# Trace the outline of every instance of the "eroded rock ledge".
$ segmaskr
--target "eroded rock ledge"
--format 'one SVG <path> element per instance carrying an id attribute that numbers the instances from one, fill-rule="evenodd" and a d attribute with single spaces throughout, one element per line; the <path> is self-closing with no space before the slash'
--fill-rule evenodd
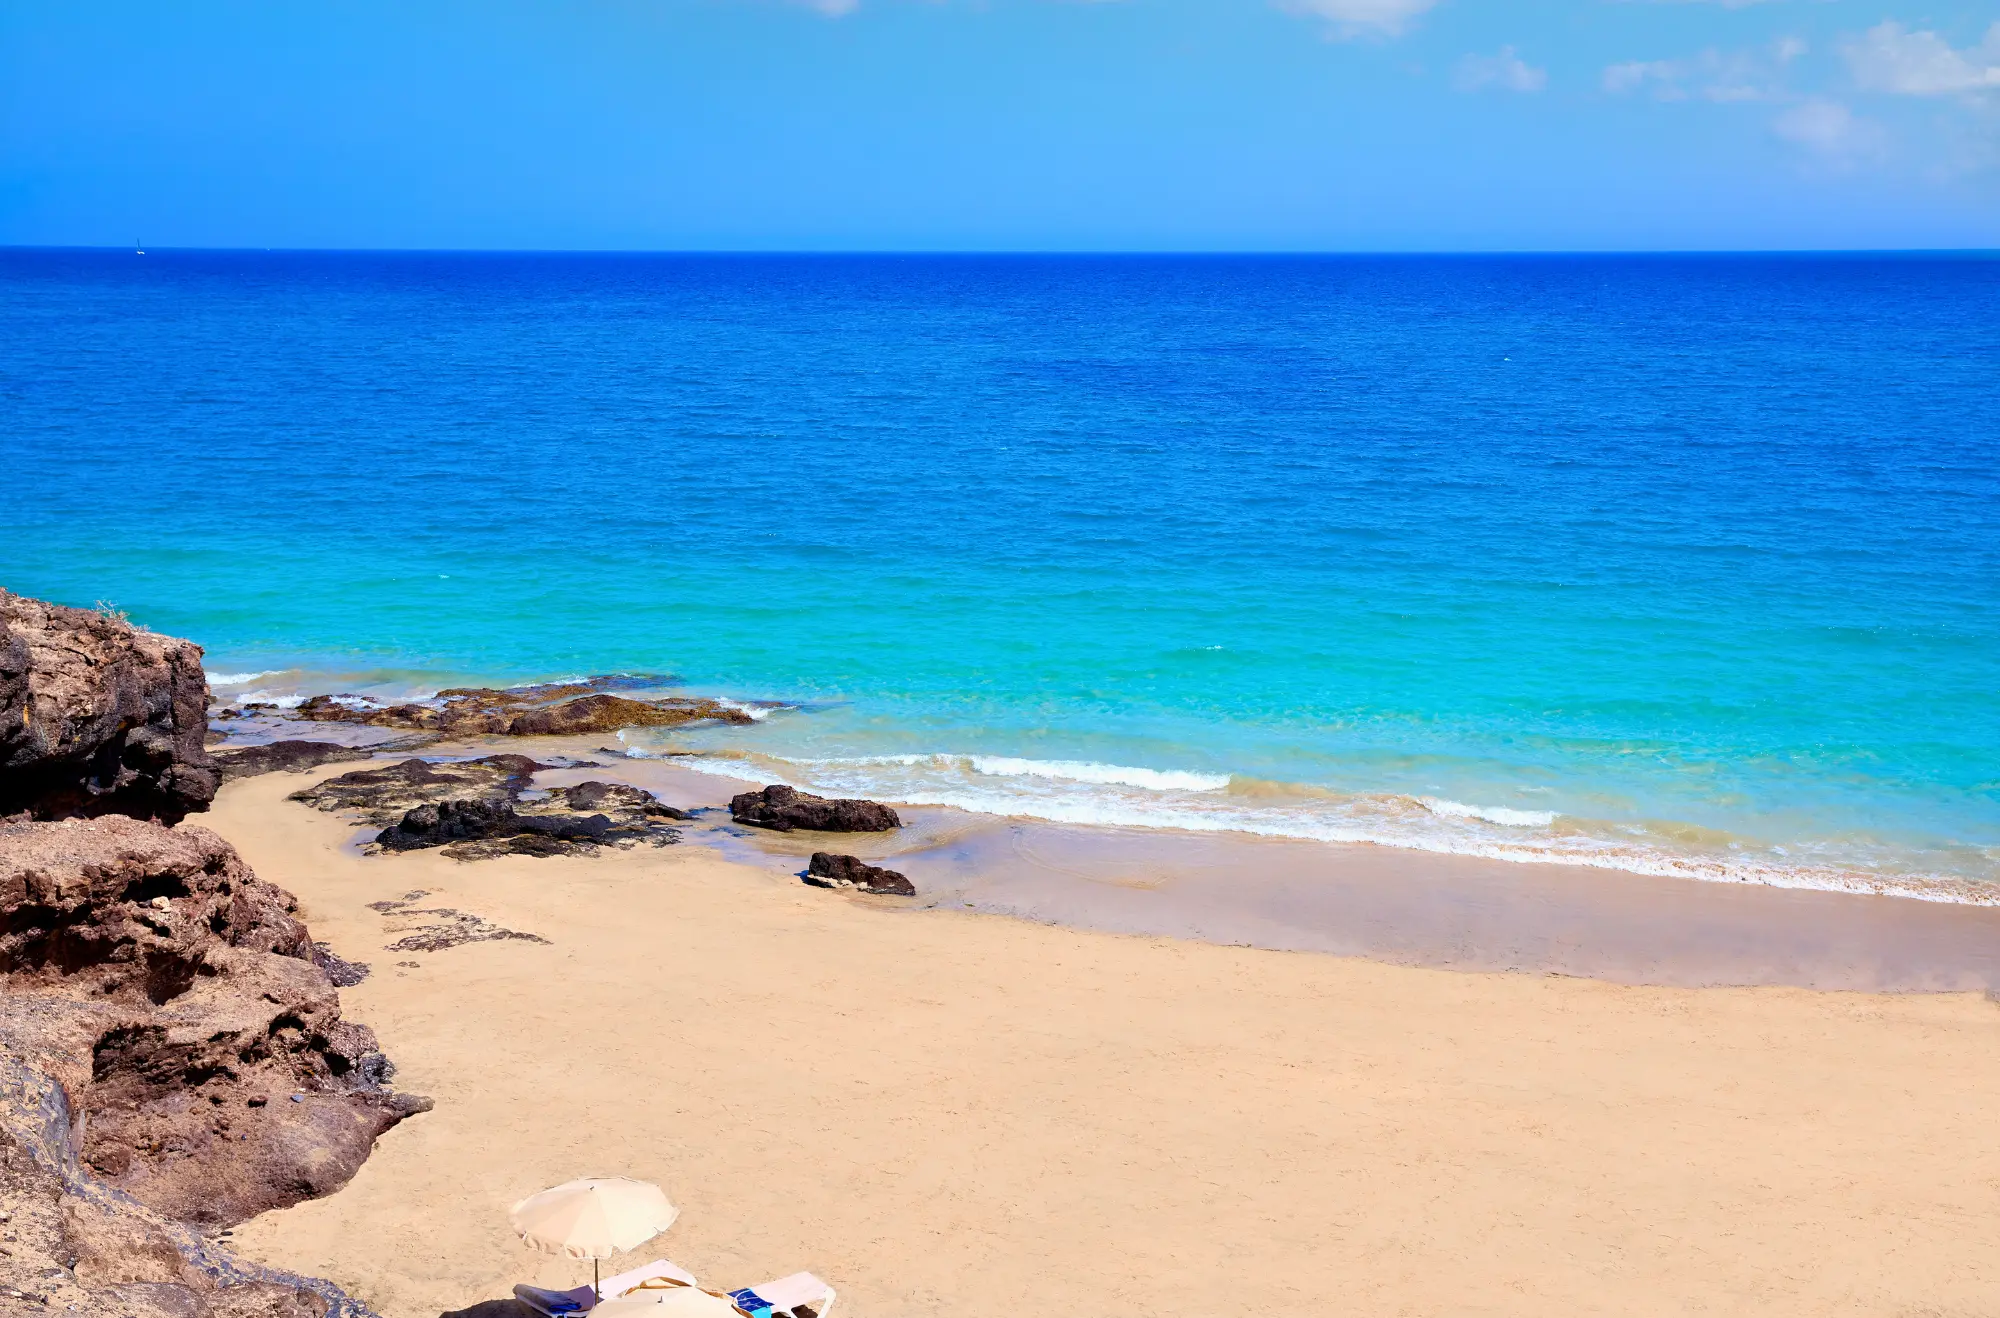
<path id="1" fill-rule="evenodd" d="M 352 723 L 457 736 L 497 735 L 514 736 L 589 734 L 638 727 L 673 727 L 699 722 L 747 724 L 754 720 L 745 706 L 706 698 L 657 696 L 639 700 L 613 692 L 647 690 L 672 683 L 672 678 L 652 675 L 610 675 L 569 683 L 556 683 L 507 688 L 455 688 L 438 691 L 430 700 L 387 705 L 359 695 L 317 695 L 303 702 L 289 717 L 302 721 Z"/>
<path id="2" fill-rule="evenodd" d="M 293 1279 L 275 1288 L 226 1278 L 188 1251 L 199 1235 L 178 1223 L 214 1230 L 339 1188 L 352 1177 L 382 1132 L 430 1103 L 386 1087 L 393 1070 L 367 1027 L 342 1019 L 337 991 L 288 892 L 258 880 L 227 843 L 207 829 L 108 817 L 0 826 L 0 1046 L 21 1087 L 47 1076 L 63 1099 L 68 1170 L 0 1149 L 0 1193 L 29 1205 L 56 1262 L 44 1280 L 58 1289 L 81 1287 L 106 1308 L 183 1314 L 318 1314 L 340 1293 Z M 20 1094 L 0 1094 L 0 1145 L 22 1146 Z M 35 1295 L 32 1275 L 6 1284 Z"/>
<path id="3" fill-rule="evenodd" d="M 391 852 L 441 847 L 448 857 L 470 860 L 505 854 L 542 856 L 589 853 L 603 847 L 666 846 L 682 839 L 670 822 L 688 817 L 640 788 L 594 781 L 536 792 L 530 786 L 534 772 L 547 767 L 525 756 L 502 754 L 467 761 L 432 763 L 413 758 L 379 768 L 353 770 L 292 794 L 291 798 L 324 810 L 350 810 L 383 827 L 372 848 Z"/>
<path id="4" fill-rule="evenodd" d="M 217 773 L 204 746 L 208 692 L 197 645 L 144 631 L 113 615 L 45 603 L 0 590 L 0 818 L 52 819 L 117 813 L 175 823 L 190 812 L 205 810 L 217 791 Z"/>

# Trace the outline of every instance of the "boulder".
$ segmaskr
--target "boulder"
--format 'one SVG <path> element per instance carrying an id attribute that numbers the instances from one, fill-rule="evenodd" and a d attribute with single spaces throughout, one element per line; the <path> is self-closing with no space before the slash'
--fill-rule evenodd
<path id="1" fill-rule="evenodd" d="M 915 896 L 917 890 L 907 877 L 898 872 L 870 865 L 851 855 L 815 852 L 811 857 L 804 881 L 815 886 L 831 888 L 854 888 L 865 892 L 884 895 Z"/>
<path id="2" fill-rule="evenodd" d="M 349 1181 L 382 1132 L 429 1103 L 382 1087 L 390 1069 L 367 1027 L 343 1020 L 336 990 L 288 892 L 258 880 L 227 843 L 206 829 L 110 817 L 0 825 L 0 1040 L 5 1050 L 56 1078 L 81 1120 L 80 1157 L 94 1174 L 169 1218 L 215 1227 L 331 1192 Z"/>
<path id="3" fill-rule="evenodd" d="M 894 809 L 873 801 L 857 799 L 830 799 L 799 792 L 786 785 L 769 785 L 757 792 L 742 793 L 731 798 L 731 815 L 738 822 L 785 832 L 797 829 L 831 832 L 877 832 L 894 830 L 902 825 Z"/>
<path id="4" fill-rule="evenodd" d="M 205 747 L 207 688 L 199 646 L 142 630 L 111 614 L 49 604 L 0 591 L 0 817 L 36 820 L 118 814 L 172 823 L 208 807 L 218 786 L 217 772 Z"/>

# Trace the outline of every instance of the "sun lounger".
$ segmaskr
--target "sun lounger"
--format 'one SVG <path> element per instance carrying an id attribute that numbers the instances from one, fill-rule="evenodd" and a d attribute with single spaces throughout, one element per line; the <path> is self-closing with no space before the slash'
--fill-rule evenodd
<path id="1" fill-rule="evenodd" d="M 549 1318 L 586 1313 L 597 1304 L 601 1293 L 587 1284 L 562 1292 L 524 1285 L 518 1285 L 513 1288 L 516 1298 Z M 692 1286 L 697 1284 L 692 1274 L 665 1259 L 655 1261 L 602 1280 L 601 1296 L 606 1298 L 619 1295 L 645 1281 L 660 1277 L 668 1277 Z"/>
<path id="2" fill-rule="evenodd" d="M 813 1318 L 826 1318 L 836 1299 L 835 1290 L 809 1272 L 799 1272 L 772 1281 L 728 1293 L 737 1307 L 757 1318 L 776 1318 L 783 1315 L 806 1318 L 808 1310 Z"/>

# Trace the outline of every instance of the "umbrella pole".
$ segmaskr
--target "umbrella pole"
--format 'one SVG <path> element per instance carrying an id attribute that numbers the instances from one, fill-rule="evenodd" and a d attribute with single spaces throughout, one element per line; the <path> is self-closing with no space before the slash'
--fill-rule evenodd
<path id="1" fill-rule="evenodd" d="M 602 1300 L 601 1290 L 600 1263 L 599 1259 L 593 1258 L 593 1292 L 598 1301 Z"/>

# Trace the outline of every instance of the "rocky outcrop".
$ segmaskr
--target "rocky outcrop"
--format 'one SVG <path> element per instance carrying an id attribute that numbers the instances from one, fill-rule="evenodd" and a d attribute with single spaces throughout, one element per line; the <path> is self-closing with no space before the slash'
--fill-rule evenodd
<path id="1" fill-rule="evenodd" d="M 296 1276 L 243 1261 L 198 1230 L 156 1212 L 94 1176 L 77 1156 L 77 1118 L 62 1087 L 48 1074 L 0 1052 L 0 1198 L 5 1245 L 0 1246 L 0 1313 L 72 1313 L 117 1315 L 121 1318 L 375 1318 L 372 1311 L 328 1282 Z"/>
<path id="2" fill-rule="evenodd" d="M 816 852 L 811 857 L 803 881 L 814 886 L 833 888 L 849 888 L 880 895 L 915 896 L 917 890 L 907 877 L 896 871 L 869 865 L 850 855 Z"/>
<path id="3" fill-rule="evenodd" d="M 741 706 L 700 697 L 657 697 L 639 700 L 610 693 L 621 690 L 639 690 L 666 685 L 672 678 L 622 675 L 590 678 L 585 681 L 506 688 L 453 688 L 440 691 L 429 700 L 384 705 L 368 697 L 355 695 L 320 695 L 304 701 L 292 715 L 299 720 L 366 724 L 456 736 L 497 735 L 520 736 L 607 732 L 632 727 L 670 727 L 699 722 L 750 723 L 753 717 Z"/>
<path id="4" fill-rule="evenodd" d="M 785 785 L 770 785 L 758 791 L 733 796 L 730 806 L 732 817 L 739 822 L 780 831 L 872 832 L 889 831 L 902 826 L 894 809 L 876 802 L 858 799 L 829 799 L 803 793 Z"/>
<path id="5" fill-rule="evenodd" d="M 0 817 L 42 820 L 117 813 L 175 823 L 189 813 L 206 809 L 217 789 L 218 777 L 204 744 L 208 695 L 199 646 L 147 632 L 109 614 L 48 604 L 0 591 Z"/>
<path id="6" fill-rule="evenodd" d="M 523 756 L 501 755 L 463 762 L 431 764 L 414 758 L 382 769 L 356 770 L 293 794 L 293 798 L 326 809 L 357 810 L 373 822 L 390 822 L 375 838 L 376 849 L 392 852 L 441 847 L 452 858 L 470 860 L 508 854 L 539 856 L 586 854 L 599 848 L 675 844 L 682 837 L 669 823 L 688 816 L 634 786 L 594 781 L 540 792 L 529 789 L 533 773 L 544 766 Z"/>
<path id="7" fill-rule="evenodd" d="M 522 755 L 494 755 L 466 761 L 431 763 L 415 757 L 380 768 L 354 770 L 291 794 L 290 798 L 326 811 L 355 810 L 371 823 L 395 826 L 411 808 L 447 801 L 483 800 L 497 803 L 512 801 L 531 785 L 533 774 L 546 766 Z"/>
<path id="8" fill-rule="evenodd" d="M 371 758 L 375 750 L 333 742 L 306 740 L 282 740 L 272 742 L 218 750 L 212 754 L 222 780 L 227 781 L 274 772 L 304 772 L 330 762 Z"/>
<path id="9" fill-rule="evenodd" d="M 78 1151 L 87 1170 L 167 1218 L 219 1228 L 338 1188 L 352 1177 L 378 1135 L 429 1102 L 384 1088 L 392 1069 L 366 1027 L 342 1019 L 338 995 L 287 892 L 258 880 L 225 841 L 206 829 L 106 818 L 0 826 L 0 1043 L 8 1053 L 59 1082 L 79 1120 Z"/>

